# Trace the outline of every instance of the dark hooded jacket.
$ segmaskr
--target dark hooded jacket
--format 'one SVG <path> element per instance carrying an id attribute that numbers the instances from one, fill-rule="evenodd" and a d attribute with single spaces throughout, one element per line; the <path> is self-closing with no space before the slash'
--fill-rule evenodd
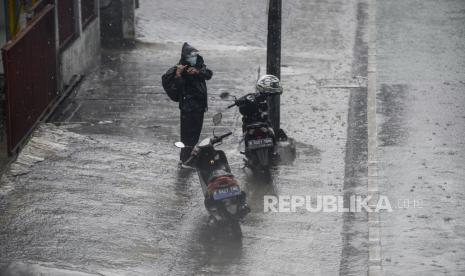
<path id="1" fill-rule="evenodd" d="M 179 107 L 183 112 L 205 112 L 208 108 L 207 86 L 205 81 L 212 78 L 213 72 L 207 68 L 202 57 L 198 54 L 197 62 L 194 67 L 199 70 L 199 74 L 194 76 L 188 75 L 187 70 L 185 70 L 179 78 L 175 78 L 175 84 L 180 96 Z M 181 58 L 178 64 L 190 66 L 186 60 L 189 54 L 193 52 L 198 52 L 198 50 L 186 43 L 184 43 L 182 50 Z"/>

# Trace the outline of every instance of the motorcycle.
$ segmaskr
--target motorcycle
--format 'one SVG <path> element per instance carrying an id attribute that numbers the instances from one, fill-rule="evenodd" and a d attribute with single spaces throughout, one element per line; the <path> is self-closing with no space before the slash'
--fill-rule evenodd
<path id="1" fill-rule="evenodd" d="M 243 152 L 246 158 L 244 161 L 246 166 L 252 169 L 253 173 L 261 173 L 265 176 L 269 176 L 272 159 L 277 156 L 276 151 L 277 143 L 275 134 L 269 121 L 268 114 L 268 93 L 256 92 L 258 93 L 251 93 L 234 100 L 234 103 L 227 108 L 231 108 L 237 106 L 242 116 L 243 126 L 242 125 L 245 145 L 245 152 Z"/>
<path id="2" fill-rule="evenodd" d="M 242 232 L 240 226 L 240 221 L 251 211 L 246 202 L 246 196 L 245 192 L 241 190 L 239 184 L 232 173 L 226 156 L 224 151 L 215 149 L 215 146 L 221 143 L 224 139 L 233 134 L 230 132 L 220 136 L 213 135 L 213 137 L 204 139 L 193 148 L 191 155 L 185 164 L 191 166 L 196 169 L 205 199 L 204 203 L 206 208 L 210 215 L 210 222 L 225 226 L 230 226 L 234 236 L 242 236 Z M 214 126 L 218 125 L 221 120 L 221 113 L 214 116 Z M 183 148 L 186 146 L 181 142 L 176 142 L 175 146 L 179 148 Z"/>

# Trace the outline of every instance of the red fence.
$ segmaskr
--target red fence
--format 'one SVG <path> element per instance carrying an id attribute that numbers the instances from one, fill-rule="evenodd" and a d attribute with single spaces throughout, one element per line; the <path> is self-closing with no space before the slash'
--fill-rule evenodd
<path id="1" fill-rule="evenodd" d="M 76 33 L 75 0 L 58 0 L 57 3 L 58 14 L 59 34 L 59 39 L 60 47 L 64 46 L 75 37 Z"/>
<path id="2" fill-rule="evenodd" d="M 82 21 L 82 25 L 85 26 L 96 17 L 96 11 L 95 0 L 81 0 L 81 7 Z"/>
<path id="3" fill-rule="evenodd" d="M 48 4 L 54 5 L 54 0 L 39 0 L 34 4 L 32 8 L 33 16 L 37 16 Z"/>
<path id="4" fill-rule="evenodd" d="M 55 24 L 54 7 L 48 4 L 14 40 L 9 42 L 3 47 L 2 52 L 5 73 L 6 87 L 6 113 L 7 137 L 8 149 L 10 153 L 16 150 L 33 129 L 35 125 L 47 111 L 56 97 L 57 85 L 57 67 L 55 33 Z"/>

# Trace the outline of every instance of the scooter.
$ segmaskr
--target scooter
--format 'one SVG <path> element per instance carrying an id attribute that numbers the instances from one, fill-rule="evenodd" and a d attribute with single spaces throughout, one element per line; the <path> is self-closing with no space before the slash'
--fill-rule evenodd
<path id="1" fill-rule="evenodd" d="M 226 156 L 224 151 L 215 149 L 215 146 L 221 143 L 224 139 L 233 134 L 230 132 L 220 136 L 213 135 L 213 137 L 204 139 L 193 148 L 191 155 L 185 164 L 194 167 L 197 172 L 205 199 L 205 206 L 210 215 L 210 223 L 226 226 L 230 226 L 234 236 L 242 236 L 240 221 L 251 211 L 246 202 L 246 193 L 242 191 L 237 181 L 232 173 Z M 219 112 L 213 119 L 215 125 L 220 124 L 222 115 Z M 181 142 L 176 142 L 175 146 L 179 148 L 183 148 L 186 146 Z"/>
<path id="2" fill-rule="evenodd" d="M 245 145 L 245 165 L 251 169 L 255 174 L 260 173 L 265 176 L 269 177 L 272 160 L 277 156 L 276 151 L 277 144 L 276 137 L 268 117 L 268 104 L 267 100 L 270 95 L 258 92 L 256 93 L 251 93 L 234 100 L 234 104 L 227 107 L 230 108 L 237 106 L 242 116 L 243 126 L 242 125 Z"/>

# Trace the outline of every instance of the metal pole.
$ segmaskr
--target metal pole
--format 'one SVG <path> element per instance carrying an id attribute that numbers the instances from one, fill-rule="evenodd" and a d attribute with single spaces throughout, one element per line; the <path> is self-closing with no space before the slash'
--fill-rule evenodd
<path id="1" fill-rule="evenodd" d="M 281 79 L 281 32 L 282 16 L 281 18 L 282 10 L 282 0 L 269 0 L 268 25 L 267 50 L 267 74 L 273 75 Z M 275 133 L 280 133 L 280 95 L 276 95 L 271 97 L 269 104 L 269 114 L 272 125 Z"/>

